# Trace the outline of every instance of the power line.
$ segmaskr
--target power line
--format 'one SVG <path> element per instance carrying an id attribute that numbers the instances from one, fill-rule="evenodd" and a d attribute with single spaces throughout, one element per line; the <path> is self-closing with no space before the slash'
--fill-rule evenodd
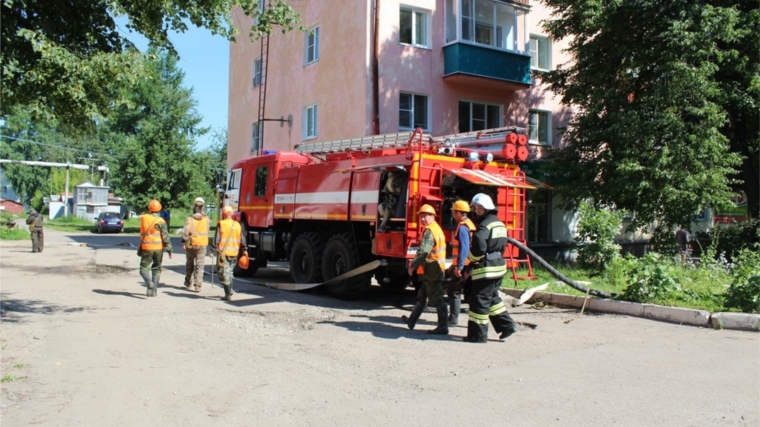
<path id="1" fill-rule="evenodd" d="M 63 150 L 77 151 L 87 153 L 102 155 L 111 157 L 116 158 L 125 158 L 122 156 L 117 156 L 112 154 L 92 151 L 93 150 L 88 150 L 76 148 L 60 146 L 61 145 L 48 144 L 30 140 L 26 139 L 13 137 L 5 135 L 0 135 L 0 138 L 4 138 L 38 145 L 45 146 L 62 149 Z"/>

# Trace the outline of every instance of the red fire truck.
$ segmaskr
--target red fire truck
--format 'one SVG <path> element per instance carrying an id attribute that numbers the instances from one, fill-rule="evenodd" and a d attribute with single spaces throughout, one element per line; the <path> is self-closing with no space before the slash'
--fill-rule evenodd
<path id="1" fill-rule="evenodd" d="M 425 202 L 435 207 L 438 221 L 447 233 L 447 242 L 455 228 L 450 210 L 456 200 L 470 201 L 476 193 L 488 193 L 497 205 L 499 218 L 507 225 L 509 236 L 524 244 L 525 238 L 525 191 L 532 188 L 518 164 L 528 158 L 527 139 L 519 128 L 499 128 L 485 131 L 434 137 L 419 130 L 409 132 L 335 141 L 299 144 L 294 151 L 270 152 L 236 162 L 228 173 L 224 204 L 233 207 L 247 237 L 250 265 L 247 274 L 253 274 L 269 261 L 288 260 L 294 283 L 316 283 L 327 281 L 375 260 L 384 260 L 383 266 L 348 279 L 326 285 L 330 293 L 341 298 L 359 297 L 370 285 L 373 273 L 381 287 L 404 288 L 412 283 L 405 270 L 418 249 L 422 233 L 416 211 Z M 516 280 L 518 266 L 527 267 L 527 275 L 532 276 L 529 259 L 510 243 L 504 254 Z"/>

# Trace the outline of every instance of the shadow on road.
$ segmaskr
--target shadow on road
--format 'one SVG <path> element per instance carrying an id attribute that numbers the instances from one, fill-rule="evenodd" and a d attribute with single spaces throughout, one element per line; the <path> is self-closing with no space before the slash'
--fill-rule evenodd
<path id="1" fill-rule="evenodd" d="M 55 304 L 51 304 L 45 301 L 39 300 L 6 299 L 8 294 L 3 294 L 0 304 L 0 317 L 3 322 L 18 323 L 24 319 L 19 314 L 35 314 L 48 315 L 60 313 L 76 313 L 88 310 L 86 307 L 68 307 Z"/>
<path id="2" fill-rule="evenodd" d="M 137 293 L 125 292 L 115 291 L 100 289 L 93 289 L 92 292 L 99 294 L 113 296 L 123 296 L 130 297 L 138 299 L 146 299 L 145 293 Z"/>

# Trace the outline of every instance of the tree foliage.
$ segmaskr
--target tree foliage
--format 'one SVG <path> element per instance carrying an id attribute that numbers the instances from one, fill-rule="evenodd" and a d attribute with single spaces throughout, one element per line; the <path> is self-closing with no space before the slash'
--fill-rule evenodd
<path id="1" fill-rule="evenodd" d="M 577 111 L 563 135 L 565 146 L 550 155 L 550 178 L 569 209 L 587 198 L 599 204 L 637 212 L 633 225 L 643 226 L 657 220 L 668 224 L 689 223 L 694 213 L 704 207 L 726 203 L 733 194 L 732 181 L 743 161 L 753 161 L 746 151 L 758 150 L 757 118 L 760 111 L 758 75 L 760 44 L 758 1 L 704 1 L 676 0 L 665 2 L 650 0 L 544 0 L 555 13 L 543 26 L 554 40 L 568 39 L 571 61 L 539 76 L 548 87 L 560 95 L 564 104 L 576 107 Z"/>
<path id="2" fill-rule="evenodd" d="M 205 133 L 208 129 L 199 127 L 201 118 L 195 109 L 196 102 L 192 97 L 192 90 L 182 88 L 184 73 L 177 68 L 177 57 L 166 51 L 151 51 L 151 57 L 156 58 L 146 64 L 147 75 L 136 87 L 124 94 L 131 106 L 124 105 L 116 109 L 106 123 L 119 156 L 114 165 L 111 184 L 117 195 L 125 198 L 125 203 L 134 206 L 139 210 L 145 209 L 151 199 L 157 199 L 167 208 L 190 206 L 195 197 L 207 190 L 205 166 L 194 152 L 195 137 Z"/>
<path id="3" fill-rule="evenodd" d="M 49 118 L 57 117 L 63 123 L 78 127 L 91 125 L 107 115 L 112 108 L 129 102 L 120 86 L 131 86 L 150 73 L 141 67 L 140 55 L 116 25 L 113 17 L 126 16 L 129 21 L 127 27 L 142 34 L 149 39 L 152 45 L 174 51 L 168 35 L 172 32 L 185 32 L 188 24 L 209 29 L 214 34 L 234 40 L 236 31 L 232 23 L 232 13 L 254 17 L 254 25 L 250 28 L 249 37 L 255 38 L 272 32 L 276 25 L 287 31 L 298 25 L 298 14 L 282 0 L 270 1 L 262 14 L 258 6 L 259 0 L 209 0 L 202 2 L 189 2 L 181 0 L 152 1 L 130 0 L 3 0 L 0 35 L 0 60 L 2 64 L 0 117 L 6 117 L 14 106 L 25 106 L 36 116 Z"/>

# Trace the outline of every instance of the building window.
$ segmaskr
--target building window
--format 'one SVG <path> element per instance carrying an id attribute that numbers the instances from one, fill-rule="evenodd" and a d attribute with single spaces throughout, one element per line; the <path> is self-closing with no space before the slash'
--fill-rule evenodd
<path id="1" fill-rule="evenodd" d="M 459 132 L 468 132 L 486 129 L 496 128 L 501 126 L 501 108 L 497 105 L 492 105 L 475 103 L 463 101 L 459 101 Z"/>
<path id="2" fill-rule="evenodd" d="M 318 131 L 318 110 L 317 105 L 312 105 L 304 108 L 303 115 L 303 140 L 313 139 L 317 137 Z"/>
<path id="3" fill-rule="evenodd" d="M 428 123 L 428 97 L 426 96 L 407 93 L 400 93 L 399 106 L 399 125 L 400 129 L 410 129 L 421 128 L 424 130 L 429 130 Z"/>
<path id="4" fill-rule="evenodd" d="M 505 50 L 525 51 L 527 41 L 522 30 L 528 24 L 526 19 L 528 9 L 524 6 L 499 1 L 487 0 L 445 0 L 445 7 L 446 43 L 462 40 Z"/>
<path id="5" fill-rule="evenodd" d="M 429 47 L 429 14 L 425 12 L 405 7 L 401 7 L 400 12 L 400 43 L 420 47 Z"/>
<path id="6" fill-rule="evenodd" d="M 258 122 L 252 123 L 252 138 L 251 151 L 253 154 L 257 154 L 260 152 L 262 145 L 263 128 L 262 123 Z"/>
<path id="7" fill-rule="evenodd" d="M 258 58 L 254 60 L 253 67 L 253 87 L 257 87 L 261 85 L 262 83 L 261 79 L 262 77 L 262 58 Z"/>
<path id="8" fill-rule="evenodd" d="M 305 38 L 305 65 L 313 63 L 319 60 L 319 42 L 320 28 L 316 27 L 306 33 Z"/>
<path id="9" fill-rule="evenodd" d="M 547 145 L 551 145 L 551 113 L 547 111 L 530 110 L 529 115 L 529 142 L 534 144 Z"/>
<path id="10" fill-rule="evenodd" d="M 532 191 L 528 190 L 526 196 L 527 196 L 526 229 L 526 239 L 528 243 L 548 243 L 550 240 L 550 221 L 551 203 L 550 192 L 545 190 L 536 190 Z"/>
<path id="11" fill-rule="evenodd" d="M 543 36 L 531 35 L 529 44 L 530 46 L 531 64 L 531 68 L 538 69 L 547 70 L 551 69 L 551 43 L 549 38 Z"/>
<path id="12" fill-rule="evenodd" d="M 266 191 L 268 171 L 268 167 L 264 166 L 257 167 L 254 192 L 254 196 L 258 197 L 262 197 L 266 195 Z"/>

